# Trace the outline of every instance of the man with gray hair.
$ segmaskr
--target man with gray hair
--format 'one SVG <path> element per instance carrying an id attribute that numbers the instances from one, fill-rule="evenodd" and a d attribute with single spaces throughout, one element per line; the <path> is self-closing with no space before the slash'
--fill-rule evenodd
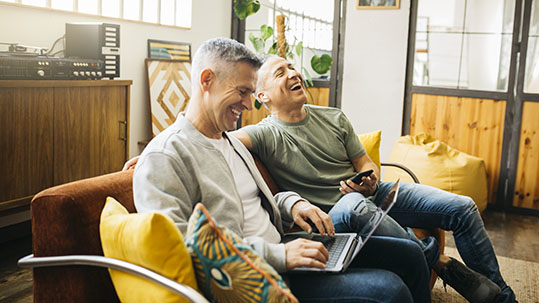
<path id="1" fill-rule="evenodd" d="M 328 260 L 328 252 L 321 243 L 299 238 L 286 244 L 280 243 L 284 232 L 295 224 L 308 232 L 313 231 L 307 220 L 313 222 L 322 235 L 333 235 L 334 227 L 328 215 L 294 192 L 282 192 L 273 196 L 256 167 L 253 158 L 243 144 L 225 132 L 234 129 L 242 111 L 252 109 L 251 95 L 255 90 L 257 71 L 261 64 L 258 58 L 243 45 L 231 39 L 217 38 L 205 42 L 197 52 L 193 61 L 192 78 L 192 97 L 186 112 L 179 115 L 176 121 L 152 140 L 145 149 L 137 163 L 133 179 L 134 202 L 138 212 L 158 211 L 170 216 L 182 233 L 186 232 L 188 220 L 196 203 L 203 203 L 218 223 L 225 226 L 245 240 L 271 265 L 279 272 L 302 266 L 323 268 Z M 417 245 L 409 240 L 393 239 L 385 245 L 374 245 L 381 240 L 372 238 L 358 257 L 361 261 L 356 262 L 344 273 L 335 275 L 319 274 L 291 275 L 287 277 L 292 292 L 303 302 L 315 301 L 380 302 L 429 302 L 428 271 L 424 256 Z M 401 278 L 388 270 L 360 268 L 366 264 L 374 266 L 392 266 L 397 263 L 396 267 L 404 269 Z M 374 247 L 382 251 L 373 251 Z"/>

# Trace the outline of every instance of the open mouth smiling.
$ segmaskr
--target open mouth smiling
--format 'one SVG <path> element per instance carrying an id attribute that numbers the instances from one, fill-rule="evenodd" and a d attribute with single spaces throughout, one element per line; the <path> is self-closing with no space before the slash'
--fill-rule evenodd
<path id="1" fill-rule="evenodd" d="M 302 87 L 300 83 L 299 82 L 294 84 L 290 87 L 290 90 L 295 91 L 300 90 Z"/>
<path id="2" fill-rule="evenodd" d="M 241 115 L 242 111 L 237 109 L 233 107 L 231 107 L 231 110 L 233 114 L 237 116 Z"/>

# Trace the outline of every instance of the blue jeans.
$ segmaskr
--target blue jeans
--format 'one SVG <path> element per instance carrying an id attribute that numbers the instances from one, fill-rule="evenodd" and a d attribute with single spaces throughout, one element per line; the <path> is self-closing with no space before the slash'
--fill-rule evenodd
<path id="1" fill-rule="evenodd" d="M 301 302 L 404 302 L 426 303 L 431 301 L 429 286 L 429 270 L 420 247 L 411 240 L 374 236 L 366 244 L 346 271 L 338 274 L 321 273 L 283 274 L 292 292 Z"/>
<path id="2" fill-rule="evenodd" d="M 424 251 L 427 262 L 431 266 L 437 262 L 439 257 L 439 249 L 432 239 L 419 240 L 411 230 L 401 226 L 430 229 L 439 228 L 448 231 L 452 231 L 458 251 L 467 266 L 494 281 L 502 290 L 503 302 L 515 302 L 515 294 L 502 278 L 497 260 L 492 245 L 484 228 L 483 222 L 475 204 L 471 198 L 447 192 L 430 186 L 412 183 L 401 183 L 397 201 L 387 217 L 374 234 L 409 239 L 419 244 Z M 329 212 L 337 231 L 341 232 L 350 231 L 359 231 L 358 227 L 368 220 L 375 205 L 379 205 L 394 183 L 388 182 L 381 182 L 374 203 L 358 193 L 351 193 L 342 197 Z"/>

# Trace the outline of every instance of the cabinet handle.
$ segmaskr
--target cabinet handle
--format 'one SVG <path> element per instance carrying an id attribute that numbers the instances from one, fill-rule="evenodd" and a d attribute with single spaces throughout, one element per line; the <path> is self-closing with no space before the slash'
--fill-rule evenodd
<path id="1" fill-rule="evenodd" d="M 117 122 L 119 122 L 119 140 L 126 141 L 127 141 L 127 121 L 124 121 L 122 120 Z"/>

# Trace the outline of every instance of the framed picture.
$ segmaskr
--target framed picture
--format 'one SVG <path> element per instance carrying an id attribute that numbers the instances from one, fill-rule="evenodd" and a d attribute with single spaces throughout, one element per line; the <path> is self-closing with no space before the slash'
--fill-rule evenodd
<path id="1" fill-rule="evenodd" d="M 158 40 L 154 40 L 148 39 L 148 58 L 167 59 L 176 60 L 191 61 L 191 43 L 175 42 Z"/>
<path id="2" fill-rule="evenodd" d="M 400 0 L 356 0 L 357 2 L 357 9 L 399 9 L 400 5 Z"/>
<path id="3" fill-rule="evenodd" d="M 189 61 L 162 59 L 153 59 L 147 58 L 145 62 L 147 78 L 149 102 L 151 117 L 152 133 L 154 137 L 173 123 L 180 112 L 184 111 L 189 102 L 191 95 L 191 62 Z"/>

